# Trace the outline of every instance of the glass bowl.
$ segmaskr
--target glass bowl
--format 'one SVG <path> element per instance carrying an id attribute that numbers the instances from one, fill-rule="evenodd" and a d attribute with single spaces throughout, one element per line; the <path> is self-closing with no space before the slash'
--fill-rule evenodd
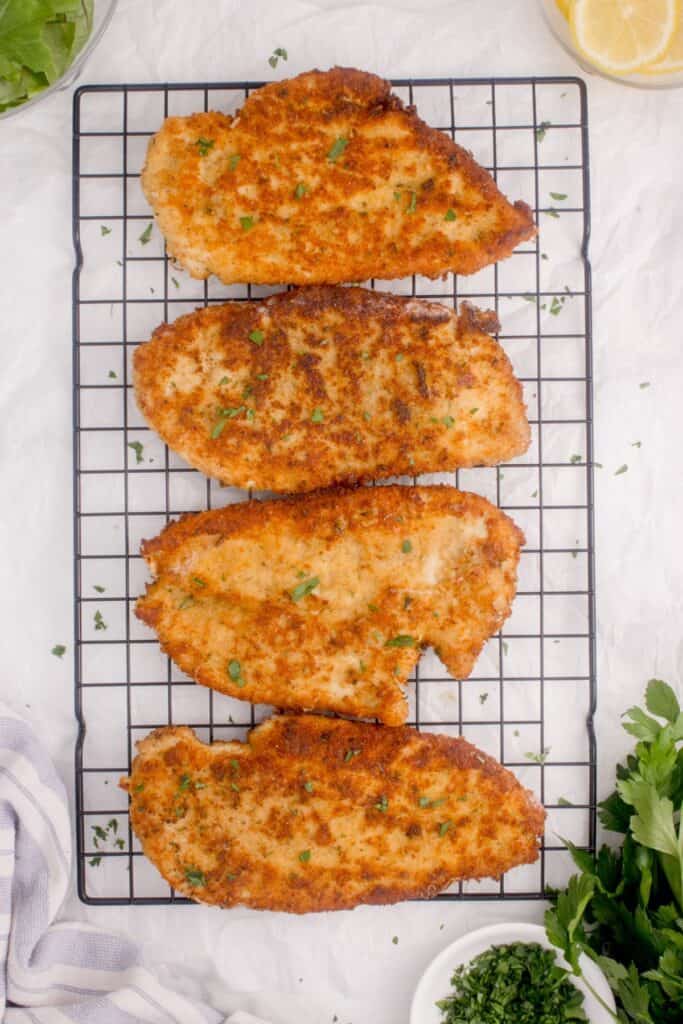
<path id="1" fill-rule="evenodd" d="M 80 73 L 105 32 L 113 16 L 118 0 L 95 0 L 94 6 L 92 31 L 82 50 L 78 53 L 75 59 L 62 76 L 46 88 L 23 103 L 0 113 L 0 119 L 6 119 L 19 114 L 43 101 L 52 94 L 68 87 L 73 83 Z"/>
<path id="2" fill-rule="evenodd" d="M 619 76 L 612 75 L 591 63 L 576 47 L 568 22 L 559 10 L 555 0 L 540 0 L 540 5 L 548 26 L 555 37 L 563 47 L 584 70 L 592 74 L 597 74 L 616 82 L 638 88 L 655 89 L 669 89 L 683 86 L 683 71 L 658 74 L 633 73 Z"/>

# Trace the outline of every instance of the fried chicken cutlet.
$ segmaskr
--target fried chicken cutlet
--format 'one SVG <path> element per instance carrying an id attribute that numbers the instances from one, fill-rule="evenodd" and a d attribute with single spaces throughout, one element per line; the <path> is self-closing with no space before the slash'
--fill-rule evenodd
<path id="1" fill-rule="evenodd" d="M 425 645 L 432 645 L 455 678 L 468 676 L 485 641 L 497 631 L 510 612 L 523 534 L 507 516 L 482 497 L 447 487 L 382 486 L 317 493 L 280 500 L 242 503 L 190 515 L 167 526 L 157 539 L 143 541 L 142 552 L 155 578 L 137 603 L 136 615 L 155 630 L 163 649 L 183 671 L 199 682 L 236 698 L 288 708 L 331 710 L 396 725 L 407 721 L 405 684 Z"/>
<path id="2" fill-rule="evenodd" d="M 361 903 L 386 904 L 410 898 L 434 896 L 456 880 L 497 877 L 512 867 L 536 861 L 545 818 L 543 809 L 509 771 L 463 739 L 309 715 L 273 717 L 250 732 L 247 742 L 217 742 L 205 746 L 188 727 L 159 728 L 140 742 L 130 775 L 120 783 L 131 797 L 131 823 L 146 855 L 178 893 L 203 903 L 300 913 L 351 908 Z"/>
<path id="3" fill-rule="evenodd" d="M 425 124 L 412 107 L 405 107 L 384 79 L 358 70 L 337 67 L 325 72 L 316 70 L 254 90 L 235 116 L 214 111 L 167 119 L 150 143 L 141 182 L 171 256 L 194 277 L 203 279 L 214 273 L 223 283 L 300 284 L 336 283 L 419 274 L 434 278 L 449 271 L 467 275 L 511 254 L 516 245 L 537 233 L 529 207 L 521 201 L 512 205 L 498 189 L 490 174 L 446 134 Z"/>
<path id="4" fill-rule="evenodd" d="M 521 390 L 503 348 L 484 331 L 498 328 L 494 314 L 481 313 L 463 303 L 460 316 L 439 304 L 356 288 L 314 286 L 250 302 L 233 302 L 201 309 L 161 326 L 134 353 L 134 380 L 137 403 L 147 421 L 169 446 L 206 475 L 242 488 L 296 492 L 399 475 L 452 470 L 459 467 L 498 464 L 525 452 L 531 438 Z"/>

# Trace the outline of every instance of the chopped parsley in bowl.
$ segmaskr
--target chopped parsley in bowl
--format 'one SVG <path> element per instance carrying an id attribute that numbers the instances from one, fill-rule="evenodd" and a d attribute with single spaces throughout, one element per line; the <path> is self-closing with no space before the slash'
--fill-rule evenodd
<path id="1" fill-rule="evenodd" d="M 101 37 L 114 12 L 117 0 L 11 0 L 0 0 L 0 117 L 10 116 L 54 91 L 69 84 Z"/>
<path id="2" fill-rule="evenodd" d="M 536 943 L 515 942 L 489 948 L 467 963 L 456 968 L 451 979 L 452 993 L 436 1003 L 442 1013 L 443 1024 L 564 1024 L 573 1021 L 588 1021 L 583 1007 L 584 995 L 571 981 L 569 972 L 557 963 L 555 953 Z"/>
<path id="3" fill-rule="evenodd" d="M 410 1024 L 530 1024 L 563 1024 L 588 1020 L 590 1024 L 614 1024 L 614 1000 L 606 979 L 599 966 L 584 954 L 580 958 L 581 977 L 570 975 L 571 968 L 562 955 L 550 942 L 542 925 L 519 922 L 485 926 L 469 933 L 449 945 L 427 966 L 415 990 L 410 1011 Z"/>

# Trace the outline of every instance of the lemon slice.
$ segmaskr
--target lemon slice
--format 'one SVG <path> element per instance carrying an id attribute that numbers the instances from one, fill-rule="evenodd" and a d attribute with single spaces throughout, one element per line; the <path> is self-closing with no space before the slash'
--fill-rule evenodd
<path id="1" fill-rule="evenodd" d="M 672 41 L 678 22 L 677 0 L 576 0 L 571 9 L 571 23 L 577 47 L 584 56 L 600 69 L 615 75 L 630 73 L 660 60 Z"/>
<path id="2" fill-rule="evenodd" d="M 659 60 L 640 69 L 641 73 L 652 74 L 659 74 L 670 73 L 683 70 L 683 12 L 679 12 L 679 18 L 677 27 L 669 44 L 663 55 Z"/>

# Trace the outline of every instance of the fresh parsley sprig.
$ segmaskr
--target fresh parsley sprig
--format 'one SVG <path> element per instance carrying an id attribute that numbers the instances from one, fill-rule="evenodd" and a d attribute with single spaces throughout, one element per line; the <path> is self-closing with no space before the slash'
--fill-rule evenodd
<path id="1" fill-rule="evenodd" d="M 580 873 L 572 877 L 566 890 L 551 896 L 554 906 L 545 913 L 548 938 L 561 949 L 576 974 L 581 974 L 579 959 L 582 952 L 595 960 L 604 972 L 615 995 L 618 1009 L 614 1019 L 625 1024 L 679 1024 L 683 1017 L 683 718 L 678 698 L 669 684 L 654 678 L 648 683 L 645 699 L 646 710 L 635 706 L 625 713 L 624 729 L 638 740 L 635 750 L 617 770 L 616 790 L 600 805 L 600 820 L 605 829 L 622 835 L 621 847 L 603 846 L 595 857 L 564 840 Z"/>

